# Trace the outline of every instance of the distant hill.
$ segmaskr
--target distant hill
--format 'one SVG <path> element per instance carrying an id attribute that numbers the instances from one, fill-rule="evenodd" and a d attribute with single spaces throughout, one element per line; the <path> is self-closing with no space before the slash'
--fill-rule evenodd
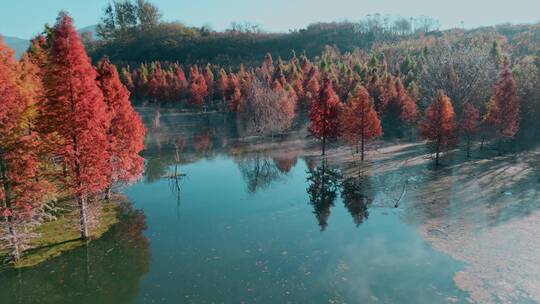
<path id="1" fill-rule="evenodd" d="M 26 51 L 29 45 L 29 40 L 24 39 L 16 37 L 2 36 L 5 44 L 14 50 L 16 54 L 17 59 Z M 81 34 L 86 33 L 91 33 L 94 40 L 98 39 L 97 35 L 96 30 L 97 25 L 92 25 L 80 29 L 77 31 Z"/>
<path id="2" fill-rule="evenodd" d="M 78 32 L 81 34 L 85 33 L 89 33 L 91 34 L 93 39 L 96 40 L 99 38 L 96 31 L 97 25 L 91 25 L 79 29 Z"/>
<path id="3" fill-rule="evenodd" d="M 27 40 L 15 37 L 3 36 L 3 39 L 6 45 L 13 49 L 16 53 L 16 57 L 19 58 L 22 54 L 27 49 L 29 45 L 29 41 Z"/>

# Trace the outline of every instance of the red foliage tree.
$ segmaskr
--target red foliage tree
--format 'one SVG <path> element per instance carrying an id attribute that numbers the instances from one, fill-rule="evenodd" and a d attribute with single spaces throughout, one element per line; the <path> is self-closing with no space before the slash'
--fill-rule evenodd
<path id="1" fill-rule="evenodd" d="M 439 157 L 440 153 L 456 145 L 456 127 L 455 116 L 451 102 L 448 96 L 445 95 L 443 91 L 439 91 L 432 103 L 426 110 L 424 120 L 420 123 L 421 134 L 428 142 L 436 154 L 436 165 L 439 165 Z"/>
<path id="2" fill-rule="evenodd" d="M 109 151 L 111 159 L 111 163 L 109 175 L 109 184 L 107 188 L 107 199 L 110 199 L 110 191 L 115 183 L 129 183 L 139 179 L 144 168 L 144 160 L 139 154 L 144 147 L 144 142 L 145 128 L 139 115 L 133 109 L 129 100 L 129 93 L 126 87 L 120 81 L 116 67 L 110 63 L 108 59 L 104 59 L 98 63 L 97 71 L 98 73 L 97 81 L 103 95 L 111 121 L 108 132 L 109 146 Z"/>
<path id="3" fill-rule="evenodd" d="M 391 75 L 387 75 L 386 79 L 384 83 L 380 89 L 380 94 L 379 98 L 380 102 L 379 107 L 379 115 L 386 114 L 396 116 L 396 118 L 399 117 L 400 110 L 400 106 L 399 101 L 397 98 L 396 81 Z M 377 86 L 374 83 L 373 86 Z"/>
<path id="4" fill-rule="evenodd" d="M 503 67 L 499 77 L 499 79 L 494 89 L 494 95 L 488 106 L 488 112 L 486 117 L 486 121 L 496 127 L 500 140 L 514 137 L 518 130 L 519 126 L 519 121 L 520 101 L 517 92 L 517 87 L 510 68 L 508 62 L 506 62 Z"/>
<path id="5" fill-rule="evenodd" d="M 209 101 L 213 101 L 214 93 L 214 75 L 210 64 L 207 64 L 203 73 L 203 77 L 204 77 L 207 88 L 208 91 L 207 96 L 209 99 Z"/>
<path id="6" fill-rule="evenodd" d="M 320 75 L 316 67 L 312 67 L 309 72 L 306 78 L 304 86 L 304 93 L 305 91 L 303 106 L 307 108 L 311 107 L 315 99 L 317 99 L 320 93 Z"/>
<path id="7" fill-rule="evenodd" d="M 96 82 L 96 71 L 92 66 L 79 37 L 73 25 L 73 20 L 65 12 L 61 12 L 52 33 L 48 67 L 46 71 L 44 83 L 46 90 L 46 98 L 41 113 L 42 130 L 46 133 L 56 133 L 62 138 L 55 152 L 63 159 L 66 178 L 65 182 L 69 190 L 77 196 L 80 212 L 80 223 L 81 237 L 85 239 L 89 237 L 87 208 L 89 195 L 102 190 L 108 185 L 108 177 L 110 170 L 110 156 L 106 148 L 108 145 L 107 132 L 109 128 L 110 120 L 102 94 Z"/>
<path id="8" fill-rule="evenodd" d="M 229 108 L 231 112 L 237 112 L 238 110 L 239 104 L 241 100 L 242 93 L 241 92 L 240 83 L 237 77 L 234 73 L 230 73 L 230 74 L 227 79 L 228 79 L 228 83 L 226 91 L 226 94 L 229 101 Z"/>
<path id="9" fill-rule="evenodd" d="M 368 92 L 363 86 L 359 86 L 354 90 L 354 95 L 350 96 L 348 102 L 343 111 L 343 135 L 351 145 L 356 147 L 356 152 L 357 154 L 359 149 L 358 145 L 360 144 L 361 158 L 362 162 L 364 159 L 365 143 L 368 141 L 378 137 L 382 134 L 381 124 L 374 107 L 373 103 L 370 99 Z"/>
<path id="10" fill-rule="evenodd" d="M 471 157 L 470 156 L 470 149 L 471 141 L 477 131 L 479 123 L 479 110 L 470 103 L 465 103 L 461 116 L 459 127 L 462 134 L 466 137 L 467 141 L 466 151 L 467 153 L 467 158 Z"/>
<path id="11" fill-rule="evenodd" d="M 395 86 L 396 90 L 396 99 L 398 103 L 399 107 L 399 118 L 402 123 L 410 128 L 410 140 L 412 140 L 412 127 L 417 121 L 419 113 L 418 112 L 418 108 L 416 102 L 410 94 L 405 89 L 402 82 L 398 79 Z"/>
<path id="12" fill-rule="evenodd" d="M 227 74 L 224 69 L 220 69 L 216 86 L 217 86 L 217 90 L 218 96 L 222 98 L 222 100 L 226 100 L 229 82 Z"/>
<path id="13" fill-rule="evenodd" d="M 339 118 L 341 106 L 339 99 L 333 89 L 331 80 L 325 78 L 323 86 L 318 97 L 312 105 L 310 113 L 310 121 L 309 130 L 312 135 L 321 141 L 322 145 L 322 155 L 325 156 L 326 144 L 328 140 L 335 139 L 339 137 L 341 133 L 340 126 L 340 122 Z"/>
<path id="14" fill-rule="evenodd" d="M 32 235 L 25 233 L 28 227 L 38 223 L 41 209 L 45 195 L 51 190 L 51 185 L 39 175 L 41 142 L 39 135 L 34 131 L 35 113 L 34 106 L 41 93 L 37 76 L 38 67 L 28 60 L 28 56 L 24 58 L 25 63 L 19 68 L 13 57 L 13 51 L 5 47 L 0 36 L 0 220 L 5 223 L 0 228 L 0 245 L 6 244 L 15 261 L 19 259 L 22 251 L 26 248 L 26 242 Z"/>
<path id="15" fill-rule="evenodd" d="M 181 66 L 177 64 L 176 63 L 173 67 L 173 69 L 174 79 L 171 85 L 171 89 L 173 92 L 172 94 L 174 99 L 177 101 L 181 101 L 187 94 L 187 90 L 188 84 L 185 74 Z"/>
<path id="16" fill-rule="evenodd" d="M 197 107 L 202 107 L 205 99 L 208 94 L 208 88 L 204 77 L 199 71 L 198 66 L 193 66 L 195 67 L 191 67 L 190 76 L 190 84 L 189 88 L 190 92 L 190 100 L 192 104 Z"/>

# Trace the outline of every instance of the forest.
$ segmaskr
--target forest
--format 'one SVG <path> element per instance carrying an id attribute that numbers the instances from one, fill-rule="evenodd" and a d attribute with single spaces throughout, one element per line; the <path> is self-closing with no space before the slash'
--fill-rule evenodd
<path id="1" fill-rule="evenodd" d="M 73 20 L 62 11 L 48 37 L 39 36 L 19 61 L 15 61 L 13 52 L 0 41 L 0 94 L 2 104 L 0 108 L 0 203 L 2 221 L 0 241 L 3 255 L 17 263 L 28 250 L 35 247 L 34 241 L 40 237 L 38 231 L 40 225 L 53 222 L 73 213 L 76 220 L 69 226 L 79 231 L 80 239 L 87 240 L 102 226 L 104 217 L 108 214 L 107 203 L 111 201 L 112 188 L 138 180 L 144 168 L 144 162 L 139 153 L 143 148 L 145 129 L 139 116 L 134 110 L 129 100 L 129 93 L 121 83 L 115 66 L 105 59 L 93 67 L 73 24 Z"/>
<path id="2" fill-rule="evenodd" d="M 70 15 L 61 11 L 54 26 L 46 26 L 43 33 L 32 39 L 30 47 L 20 60 L 15 60 L 13 52 L 0 41 L 0 219 L 3 223 L 0 238 L 0 254 L 5 253 L 6 259 L 16 263 L 34 248 L 40 226 L 55 221 L 66 212 L 74 213 L 77 238 L 88 241 L 98 231 L 115 196 L 113 190 L 140 180 L 145 169 L 151 169 L 141 155 L 145 147 L 146 129 L 134 105 L 172 108 L 182 113 L 222 112 L 235 122 L 241 135 L 270 139 L 306 127 L 312 141 L 320 145 L 323 167 L 330 148 L 347 144 L 361 163 L 369 161 L 371 144 L 381 140 L 422 141 L 436 168 L 445 167 L 444 154 L 461 152 L 468 158 L 489 157 L 481 152 L 490 149 L 500 155 L 515 153 L 537 144 L 540 112 L 540 25 L 508 25 L 470 30 L 439 30 L 435 20 L 426 18 L 388 20 L 379 15 L 357 22 L 319 23 L 288 33 L 267 33 L 255 25 L 237 24 L 225 32 L 162 21 L 157 7 L 147 1 L 116 1 L 106 7 L 97 30 L 99 37 L 77 34 Z"/>

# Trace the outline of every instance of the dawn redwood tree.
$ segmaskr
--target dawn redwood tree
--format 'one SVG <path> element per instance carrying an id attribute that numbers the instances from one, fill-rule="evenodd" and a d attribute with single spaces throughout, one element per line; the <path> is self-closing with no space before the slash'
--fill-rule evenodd
<path id="1" fill-rule="evenodd" d="M 332 81 L 329 79 L 325 79 L 324 82 L 323 87 L 320 92 L 318 98 L 316 98 L 312 105 L 309 117 L 310 117 L 310 121 L 309 130 L 312 135 L 321 141 L 322 147 L 322 156 L 325 157 L 326 148 L 326 144 L 329 140 L 338 138 L 341 134 L 339 115 L 340 116 L 341 105 L 339 99 L 332 86 Z"/>
<path id="2" fill-rule="evenodd" d="M 87 211 L 89 195 L 96 193 L 106 188 L 109 182 L 110 162 L 107 133 L 110 123 L 110 117 L 107 112 L 102 93 L 96 82 L 96 71 L 92 66 L 77 32 L 74 27 L 72 18 L 66 12 L 60 12 L 51 37 L 51 46 L 48 65 L 45 73 L 44 84 L 46 91 L 46 98 L 42 108 L 40 120 L 42 131 L 47 134 L 56 134 L 61 138 L 55 151 L 57 155 L 62 157 L 65 170 L 65 180 L 68 190 L 76 196 L 78 203 L 80 215 L 80 227 L 81 237 L 86 240 L 89 236 L 88 217 Z"/>
<path id="3" fill-rule="evenodd" d="M 410 139 L 412 142 L 413 133 L 412 126 L 417 122 L 418 114 L 418 108 L 416 102 L 410 94 L 405 89 L 400 79 L 398 79 L 395 87 L 396 89 L 396 97 L 398 101 L 400 107 L 399 116 L 400 121 L 402 122 L 404 126 L 408 126 L 410 129 Z"/>
<path id="4" fill-rule="evenodd" d="M 307 108 L 311 107 L 314 102 L 318 97 L 320 93 L 320 75 L 316 67 L 314 66 L 310 69 L 304 84 L 304 93 L 305 91 L 303 106 Z"/>
<path id="5" fill-rule="evenodd" d="M 443 91 L 439 91 L 437 95 L 430 106 L 426 109 L 424 118 L 420 125 L 421 134 L 428 142 L 428 144 L 436 154 L 436 165 L 439 165 L 439 159 L 440 153 L 449 149 L 455 146 L 457 142 L 456 133 L 456 125 L 455 116 L 451 102 L 448 96 L 445 95 Z"/>
<path id="6" fill-rule="evenodd" d="M 209 102 L 213 101 L 214 93 L 214 75 L 210 64 L 207 64 L 203 73 L 203 78 L 204 76 L 206 87 L 207 85 L 207 95 L 209 99 Z"/>
<path id="7" fill-rule="evenodd" d="M 513 138 L 517 132 L 519 127 L 519 121 L 520 101 L 517 92 L 517 87 L 508 62 L 505 62 L 494 90 L 494 95 L 489 104 L 486 119 L 487 123 L 496 127 L 500 143 L 504 138 Z"/>
<path id="8" fill-rule="evenodd" d="M 226 93 L 227 97 L 229 100 L 229 108 L 231 112 L 237 112 L 238 110 L 241 99 L 242 94 L 241 93 L 240 83 L 238 79 L 234 73 L 230 73 L 229 77 L 228 78 L 228 84 Z"/>
<path id="9" fill-rule="evenodd" d="M 344 108 L 343 113 L 343 135 L 352 146 L 356 147 L 356 153 L 359 153 L 359 144 L 360 146 L 361 158 L 362 162 L 364 159 L 365 143 L 368 141 L 381 136 L 382 132 L 381 124 L 367 90 L 363 86 L 359 85 L 354 91 L 354 95 L 350 96 L 348 102 Z"/>
<path id="10" fill-rule="evenodd" d="M 218 76 L 218 79 L 216 84 L 217 88 L 217 93 L 219 97 L 223 100 L 223 104 L 225 101 L 227 96 L 227 92 L 229 83 L 229 80 L 227 74 L 224 69 L 220 69 Z"/>
<path id="11" fill-rule="evenodd" d="M 175 64 L 173 68 L 173 80 L 171 85 L 172 95 L 175 100 L 176 101 L 180 101 L 186 96 L 188 84 L 185 74 L 181 66 L 177 64 Z"/>
<path id="12" fill-rule="evenodd" d="M 108 178 L 109 181 L 106 190 L 106 199 L 110 200 L 110 193 L 113 185 L 117 183 L 129 183 L 139 179 L 144 168 L 144 160 L 139 154 L 144 147 L 144 136 L 146 131 L 140 116 L 134 110 L 129 100 L 129 93 L 126 87 L 121 83 L 116 67 L 106 58 L 98 63 L 97 71 L 98 73 L 97 81 L 102 93 L 111 121 L 108 131 L 110 162 L 110 170 Z"/>
<path id="13" fill-rule="evenodd" d="M 198 66 L 193 66 L 195 67 L 191 67 L 190 74 L 190 83 L 189 85 L 190 97 L 191 104 L 197 107 L 203 107 L 205 98 L 208 94 L 208 88 L 204 77 L 199 71 Z"/>
<path id="14" fill-rule="evenodd" d="M 477 131 L 480 122 L 479 119 L 479 110 L 470 103 L 465 103 L 461 116 L 460 120 L 459 125 L 461 132 L 466 138 L 467 142 L 466 147 L 467 158 L 470 158 L 470 150 L 471 142 L 473 138 Z"/>
<path id="15" fill-rule="evenodd" d="M 41 88 L 38 75 L 39 68 L 30 61 L 26 55 L 23 59 L 25 65 L 18 66 L 14 58 L 14 53 L 4 45 L 0 36 L 0 219 L 2 223 L 0 227 L 0 246 L 7 245 L 9 252 L 15 260 L 19 259 L 22 252 L 26 249 L 27 241 L 35 235 L 28 232 L 28 228 L 39 224 L 43 211 L 43 205 L 45 197 L 52 189 L 52 185 L 40 176 L 40 154 L 42 142 L 38 133 L 34 130 L 36 102 L 41 95 Z M 28 75 L 21 75 L 27 71 Z"/>

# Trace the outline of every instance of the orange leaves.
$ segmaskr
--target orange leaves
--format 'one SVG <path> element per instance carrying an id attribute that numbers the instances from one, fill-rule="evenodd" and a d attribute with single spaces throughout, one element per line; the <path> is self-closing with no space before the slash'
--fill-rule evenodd
<path id="1" fill-rule="evenodd" d="M 501 137 L 512 138 L 517 133 L 519 126 L 520 101 L 517 95 L 517 87 L 509 66 L 506 62 L 500 74 L 499 79 L 494 89 L 494 95 L 488 106 L 488 111 L 486 119 L 487 122 L 497 127 Z"/>
<path id="2" fill-rule="evenodd" d="M 456 145 L 457 140 L 456 135 L 456 127 L 455 116 L 451 102 L 448 96 L 447 96 L 440 90 L 432 103 L 426 110 L 424 119 L 420 125 L 421 134 L 433 148 L 437 154 L 437 158 L 439 153 Z"/>
<path id="3" fill-rule="evenodd" d="M 134 111 L 129 100 L 129 93 L 120 81 L 118 73 L 115 66 L 108 61 L 108 59 L 104 59 L 97 65 L 98 76 L 97 80 L 100 88 L 103 93 L 104 101 L 111 119 L 111 123 L 107 133 L 109 142 L 109 150 L 111 162 L 109 174 L 109 179 L 110 183 L 120 182 L 127 183 L 134 181 L 140 177 L 144 168 L 144 159 L 138 155 L 144 147 L 143 140 L 146 131 L 139 115 Z"/>
<path id="4" fill-rule="evenodd" d="M 350 97 L 343 111 L 343 117 L 342 121 L 343 125 L 343 134 L 345 138 L 351 145 L 355 145 L 361 142 L 370 140 L 379 137 L 382 133 L 381 124 L 367 90 L 363 86 L 359 86 L 354 90 L 354 94 Z"/>
<path id="5" fill-rule="evenodd" d="M 333 89 L 331 80 L 325 79 L 323 87 L 317 99 L 313 102 L 309 116 L 311 121 L 309 128 L 310 133 L 315 137 L 323 141 L 323 156 L 325 151 L 325 144 L 328 139 L 337 139 L 341 134 L 340 121 L 339 117 L 341 108 L 341 105 L 338 97 Z"/>
<path id="6" fill-rule="evenodd" d="M 92 66 L 73 24 L 73 20 L 66 13 L 60 13 L 52 35 L 48 67 L 45 75 L 44 82 L 46 90 L 46 99 L 41 112 L 42 130 L 46 133 L 57 133 L 62 139 L 56 150 L 59 155 L 63 156 L 64 162 L 67 168 L 69 187 L 75 194 L 82 195 L 101 190 L 108 185 L 108 175 L 110 163 L 109 150 L 103 148 L 108 146 L 108 141 L 106 133 L 110 124 L 110 116 L 106 109 L 102 93 L 96 83 L 96 71 Z"/>

